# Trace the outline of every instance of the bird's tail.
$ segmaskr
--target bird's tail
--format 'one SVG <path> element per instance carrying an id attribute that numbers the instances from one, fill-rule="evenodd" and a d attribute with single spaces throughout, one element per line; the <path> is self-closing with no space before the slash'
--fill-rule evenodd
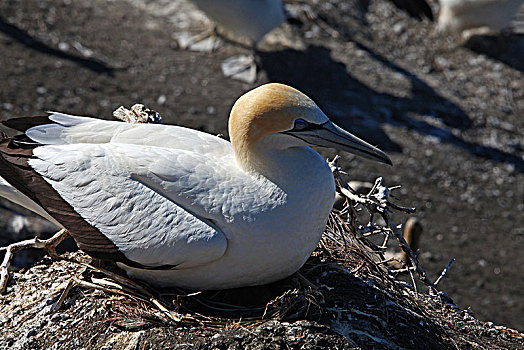
<path id="1" fill-rule="evenodd" d="M 7 182 L 4 178 L 0 177 L 0 196 L 12 202 L 32 211 L 37 214 L 59 226 L 58 222 L 53 218 L 42 208 L 36 203 L 28 197 Z"/>
<path id="2" fill-rule="evenodd" d="M 43 217 L 53 223 L 62 226 L 36 202 L 28 196 L 11 184 L 10 181 L 17 181 L 18 178 L 17 173 L 14 169 L 12 164 L 5 158 L 10 156 L 4 152 L 8 149 L 5 146 L 12 141 L 12 138 L 7 137 L 3 132 L 0 136 L 0 197 L 4 197 L 10 201 L 28 209 Z M 24 157 L 15 157 L 19 163 Z M 19 164 L 19 166 L 23 166 L 27 164 Z"/>

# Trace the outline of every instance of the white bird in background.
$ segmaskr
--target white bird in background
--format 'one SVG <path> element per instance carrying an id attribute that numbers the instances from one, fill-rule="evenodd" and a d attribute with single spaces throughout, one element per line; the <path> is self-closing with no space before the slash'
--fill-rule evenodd
<path id="1" fill-rule="evenodd" d="M 282 0 L 189 0 L 192 2 L 213 21 L 218 25 L 238 35 L 249 38 L 253 44 L 257 43 L 269 32 L 283 23 L 287 17 Z M 425 0 L 390 0 L 394 5 L 410 14 L 413 17 L 420 19 L 426 17 L 432 20 L 433 16 L 431 8 Z"/>
<path id="2" fill-rule="evenodd" d="M 225 1 L 217 0 L 189 0 L 192 2 L 214 22 L 227 30 L 250 39 L 255 44 L 259 42 L 268 32 L 277 27 L 285 21 L 286 17 L 283 4 L 281 0 L 229 0 Z"/>
<path id="3" fill-rule="evenodd" d="M 318 243 L 335 200 L 335 188 L 333 176 L 326 162 L 311 146 L 332 147 L 391 165 L 388 155 L 332 123 L 312 100 L 297 90 L 281 84 L 266 84 L 239 97 L 232 109 L 229 121 L 230 142 L 212 135 L 183 127 L 151 124 L 133 124 L 53 113 L 49 117 L 12 119 L 4 124 L 25 131 L 25 135 L 1 140 L 0 175 L 33 202 L 29 207 L 39 207 L 69 231 L 82 250 L 95 257 L 116 260 L 129 274 L 159 286 L 176 286 L 194 289 L 220 289 L 269 283 L 290 276 L 303 265 Z"/>
<path id="4" fill-rule="evenodd" d="M 482 28 L 486 28 L 496 32 L 509 28 L 513 19 L 517 16 L 519 10 L 523 4 L 524 0 L 439 0 L 440 6 L 438 21 L 438 26 L 440 30 L 445 30 L 457 32 L 462 32 L 469 29 Z"/>
<path id="5" fill-rule="evenodd" d="M 190 0 L 217 26 L 223 28 L 241 38 L 248 38 L 253 50 L 266 34 L 282 24 L 288 18 L 282 0 Z M 222 72 L 227 77 L 250 83 L 255 83 L 257 75 L 257 67 L 255 61 L 255 55 L 238 55 L 228 58 L 222 65 Z M 180 47 L 184 49 L 188 48 L 198 51 L 212 51 L 217 47 L 216 34 L 216 26 L 214 29 L 189 38 L 185 35 L 180 36 L 178 40 Z M 426 17 L 433 21 L 433 15 L 430 7 L 425 0 L 391 0 L 397 7 L 406 11 L 413 17 L 420 19 Z"/>

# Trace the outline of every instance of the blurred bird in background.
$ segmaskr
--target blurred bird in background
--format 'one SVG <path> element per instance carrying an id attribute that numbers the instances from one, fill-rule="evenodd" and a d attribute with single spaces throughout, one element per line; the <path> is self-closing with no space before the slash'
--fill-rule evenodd
<path id="1" fill-rule="evenodd" d="M 249 47 L 254 51 L 265 35 L 286 21 L 295 19 L 286 11 L 282 0 L 189 0 L 213 22 L 213 27 L 196 36 L 183 40 L 179 40 L 179 44 L 182 49 L 189 49 L 199 51 L 212 51 L 218 48 L 217 33 L 217 28 L 224 29 L 236 37 L 249 40 Z M 251 83 L 256 80 L 256 71 L 255 54 L 234 56 L 228 59 L 222 64 L 223 73 L 227 77 Z M 427 18 L 433 21 L 433 16 L 431 8 L 425 0 L 390 0 L 394 5 L 405 11 L 411 16 L 420 20 Z"/>
<path id="2" fill-rule="evenodd" d="M 440 10 L 438 18 L 438 26 L 440 30 L 461 33 L 469 29 L 486 28 L 493 32 L 499 32 L 505 29 L 509 29 L 513 20 L 517 15 L 519 10 L 524 2 L 524 0 L 440 0 Z"/>

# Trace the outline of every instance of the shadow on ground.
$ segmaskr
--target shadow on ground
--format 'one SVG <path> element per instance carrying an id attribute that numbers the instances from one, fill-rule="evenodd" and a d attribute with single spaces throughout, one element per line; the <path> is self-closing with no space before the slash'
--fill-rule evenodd
<path id="1" fill-rule="evenodd" d="M 0 32 L 29 48 L 38 52 L 58 58 L 70 61 L 75 63 L 82 67 L 98 73 L 108 74 L 108 75 L 113 76 L 113 69 L 105 63 L 93 58 L 88 58 L 77 55 L 58 49 L 52 47 L 32 36 L 23 30 L 14 25 L 10 24 L 0 17 Z"/>
<path id="2" fill-rule="evenodd" d="M 512 33 L 504 36 L 482 35 L 476 35 L 471 37 L 465 42 L 464 46 L 477 54 L 482 54 L 487 56 L 504 64 L 522 72 L 524 72 L 524 34 L 516 34 Z"/>
<path id="3" fill-rule="evenodd" d="M 402 98 L 373 90 L 351 76 L 345 65 L 332 59 L 329 49 L 319 46 L 310 46 L 304 51 L 290 49 L 268 52 L 259 52 L 260 68 L 265 71 L 270 81 L 292 85 L 313 98 L 335 122 L 361 136 L 369 142 L 387 151 L 401 152 L 401 147 L 390 139 L 381 128 L 381 124 L 388 124 L 409 129 L 418 133 L 437 138 L 440 142 L 459 147 L 476 156 L 512 164 L 519 172 L 524 172 L 524 161 L 514 154 L 507 153 L 492 147 L 465 140 L 460 134 L 472 125 L 470 118 L 461 108 L 441 95 L 414 74 L 393 63 L 362 44 L 357 43 L 358 48 L 365 51 L 384 65 L 408 78 L 411 84 L 411 96 Z M 413 114 L 422 115 L 429 119 L 415 118 Z M 431 119 L 435 119 L 437 123 L 430 123 Z"/>

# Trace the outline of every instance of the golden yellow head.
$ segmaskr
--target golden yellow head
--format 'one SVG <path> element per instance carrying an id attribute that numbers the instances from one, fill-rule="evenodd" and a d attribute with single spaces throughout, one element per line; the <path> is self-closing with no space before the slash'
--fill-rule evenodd
<path id="1" fill-rule="evenodd" d="M 295 120 L 302 117 L 306 119 L 320 122 L 327 121 L 327 118 L 313 101 L 307 96 L 298 90 L 283 84 L 271 83 L 259 87 L 248 92 L 239 98 L 234 105 L 231 111 L 229 122 L 229 133 L 231 141 L 234 146 L 250 148 L 258 142 L 262 136 L 292 129 L 294 125 Z"/>
<path id="2" fill-rule="evenodd" d="M 292 147 L 314 146 L 331 147 L 390 164 L 390 160 L 383 152 L 361 140 L 332 123 L 329 119 L 312 100 L 300 91 L 282 84 L 271 83 L 259 87 L 250 91 L 239 98 L 234 105 L 231 112 L 229 122 L 229 133 L 237 161 L 244 166 L 249 164 L 251 156 L 269 150 L 282 150 Z"/>

